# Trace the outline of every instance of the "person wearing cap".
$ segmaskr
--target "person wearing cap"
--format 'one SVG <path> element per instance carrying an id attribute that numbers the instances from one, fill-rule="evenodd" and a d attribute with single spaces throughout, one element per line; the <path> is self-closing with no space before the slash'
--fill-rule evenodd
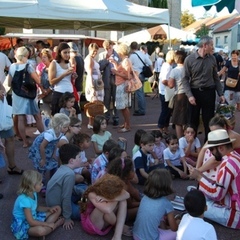
<path id="1" fill-rule="evenodd" d="M 73 42 L 68 42 L 68 44 L 70 48 L 70 59 L 69 61 L 72 67 L 73 65 L 76 70 L 77 77 L 75 80 L 75 86 L 77 93 L 79 97 L 79 104 L 80 102 L 81 93 L 83 92 L 83 84 L 84 66 L 84 61 L 82 57 L 79 52 L 78 46 Z M 79 119 L 82 120 L 80 109 L 81 108 L 77 108 L 77 114 Z M 76 106 L 75 107 L 76 109 Z"/>
<path id="2" fill-rule="evenodd" d="M 108 59 L 113 58 L 116 62 L 120 63 L 120 59 L 117 53 L 113 48 L 114 44 L 115 43 L 110 40 L 106 40 L 103 42 L 103 46 L 105 50 L 105 51 L 99 54 L 99 56 L 98 61 L 100 66 L 100 70 L 102 73 L 103 80 L 104 84 L 104 104 L 107 109 L 107 111 L 105 115 L 107 122 L 110 120 L 111 116 L 111 112 L 110 107 L 112 101 L 113 105 L 112 103 L 113 106 L 112 113 L 113 126 L 118 126 L 119 124 L 119 119 L 118 112 L 115 105 L 116 94 L 115 75 L 110 69 L 114 68 L 113 64 Z"/>
<path id="3" fill-rule="evenodd" d="M 210 131 L 208 124 L 210 120 L 214 115 L 215 108 L 216 90 L 220 98 L 221 102 L 225 102 L 222 86 L 219 78 L 217 74 L 217 65 L 215 57 L 212 55 L 214 50 L 213 41 L 212 37 L 207 36 L 203 36 L 200 40 L 198 44 L 199 49 L 195 52 L 191 54 L 185 59 L 184 64 L 184 76 L 182 80 L 183 88 L 184 89 L 189 101 L 189 123 L 194 125 L 197 127 L 199 126 L 200 110 L 202 113 L 202 118 L 204 126 L 205 132 L 205 142 L 207 138 L 207 135 Z"/>
<path id="4" fill-rule="evenodd" d="M 218 129 L 213 131 L 208 134 L 208 142 L 203 148 L 208 148 L 215 157 L 216 160 L 221 162 L 219 169 L 214 179 L 209 178 L 205 175 L 196 169 L 190 166 L 189 167 L 190 176 L 196 179 L 199 183 L 199 190 L 203 192 L 206 197 L 207 201 L 207 206 L 208 208 L 204 215 L 207 218 L 229 228 L 240 229 L 240 156 L 237 152 L 233 150 L 232 142 L 236 139 L 230 139 L 228 134 L 226 130 L 222 129 Z"/>

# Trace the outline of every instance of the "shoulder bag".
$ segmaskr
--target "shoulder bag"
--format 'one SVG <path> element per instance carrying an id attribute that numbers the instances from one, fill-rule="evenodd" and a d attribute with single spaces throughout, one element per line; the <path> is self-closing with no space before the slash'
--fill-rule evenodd
<path id="1" fill-rule="evenodd" d="M 133 92 L 134 92 L 142 87 L 142 83 L 138 76 L 138 75 L 132 68 L 132 77 L 131 79 L 126 81 L 126 92 L 130 93 Z"/>
<path id="2" fill-rule="evenodd" d="M 36 97 L 37 91 L 37 87 L 35 82 L 31 77 L 27 70 L 29 65 L 30 64 L 26 64 L 25 68 L 19 71 L 16 70 L 12 79 L 11 88 L 12 86 L 12 91 L 17 95 L 21 97 L 32 99 L 35 99 Z"/>
<path id="3" fill-rule="evenodd" d="M 135 51 L 134 54 L 136 54 L 141 61 L 144 65 L 142 69 L 142 72 L 141 73 L 145 76 L 143 77 L 148 78 L 152 76 L 153 74 L 151 68 L 145 64 L 145 63 Z"/>
<path id="4" fill-rule="evenodd" d="M 0 131 L 7 130 L 11 129 L 13 126 L 12 111 L 12 107 L 9 105 L 8 104 L 6 97 L 4 97 L 3 100 L 0 100 Z"/>

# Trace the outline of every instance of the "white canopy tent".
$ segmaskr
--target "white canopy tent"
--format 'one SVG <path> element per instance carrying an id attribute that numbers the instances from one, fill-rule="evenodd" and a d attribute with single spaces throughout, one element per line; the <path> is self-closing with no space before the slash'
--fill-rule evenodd
<path id="1" fill-rule="evenodd" d="M 151 27 L 158 24 L 169 22 L 169 13 L 168 9 L 151 8 L 139 5 L 123 0 L 42 0 L 0 0 L 0 26 L 4 27 L 25 28 L 29 29 L 33 28 L 42 29 L 53 29 L 100 30 L 117 30 L 122 31 L 139 28 Z"/>
<path id="2" fill-rule="evenodd" d="M 179 29 L 163 24 L 149 29 L 139 31 L 131 34 L 126 35 L 122 37 L 117 41 L 122 42 L 129 44 L 134 41 L 135 41 L 139 43 L 145 43 L 149 41 L 153 41 L 154 40 L 156 35 L 164 35 L 165 38 L 169 40 L 173 39 L 177 39 L 183 41 L 187 41 L 189 37 L 189 33 L 185 31 Z"/>

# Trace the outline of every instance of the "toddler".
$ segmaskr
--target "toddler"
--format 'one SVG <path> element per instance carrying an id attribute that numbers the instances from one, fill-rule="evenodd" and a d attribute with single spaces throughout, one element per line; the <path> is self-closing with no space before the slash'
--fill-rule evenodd
<path id="1" fill-rule="evenodd" d="M 73 107 L 75 102 L 75 98 L 73 93 L 67 92 L 65 92 L 61 97 L 59 101 L 60 113 L 63 113 L 70 117 L 77 117 L 76 113 L 76 109 Z"/>

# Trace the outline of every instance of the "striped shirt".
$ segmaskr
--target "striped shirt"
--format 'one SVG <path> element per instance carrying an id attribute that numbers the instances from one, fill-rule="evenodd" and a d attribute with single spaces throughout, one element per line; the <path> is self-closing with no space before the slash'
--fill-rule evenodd
<path id="1" fill-rule="evenodd" d="M 228 154 L 224 156 L 217 173 L 216 180 L 215 184 L 208 181 L 204 178 L 202 178 L 199 185 L 199 189 L 206 195 L 206 197 L 214 201 L 218 205 L 225 207 L 230 210 L 230 216 L 227 223 L 227 226 L 233 228 L 240 228 L 240 220 L 239 216 L 240 212 L 240 155 L 235 151 L 233 151 Z"/>

